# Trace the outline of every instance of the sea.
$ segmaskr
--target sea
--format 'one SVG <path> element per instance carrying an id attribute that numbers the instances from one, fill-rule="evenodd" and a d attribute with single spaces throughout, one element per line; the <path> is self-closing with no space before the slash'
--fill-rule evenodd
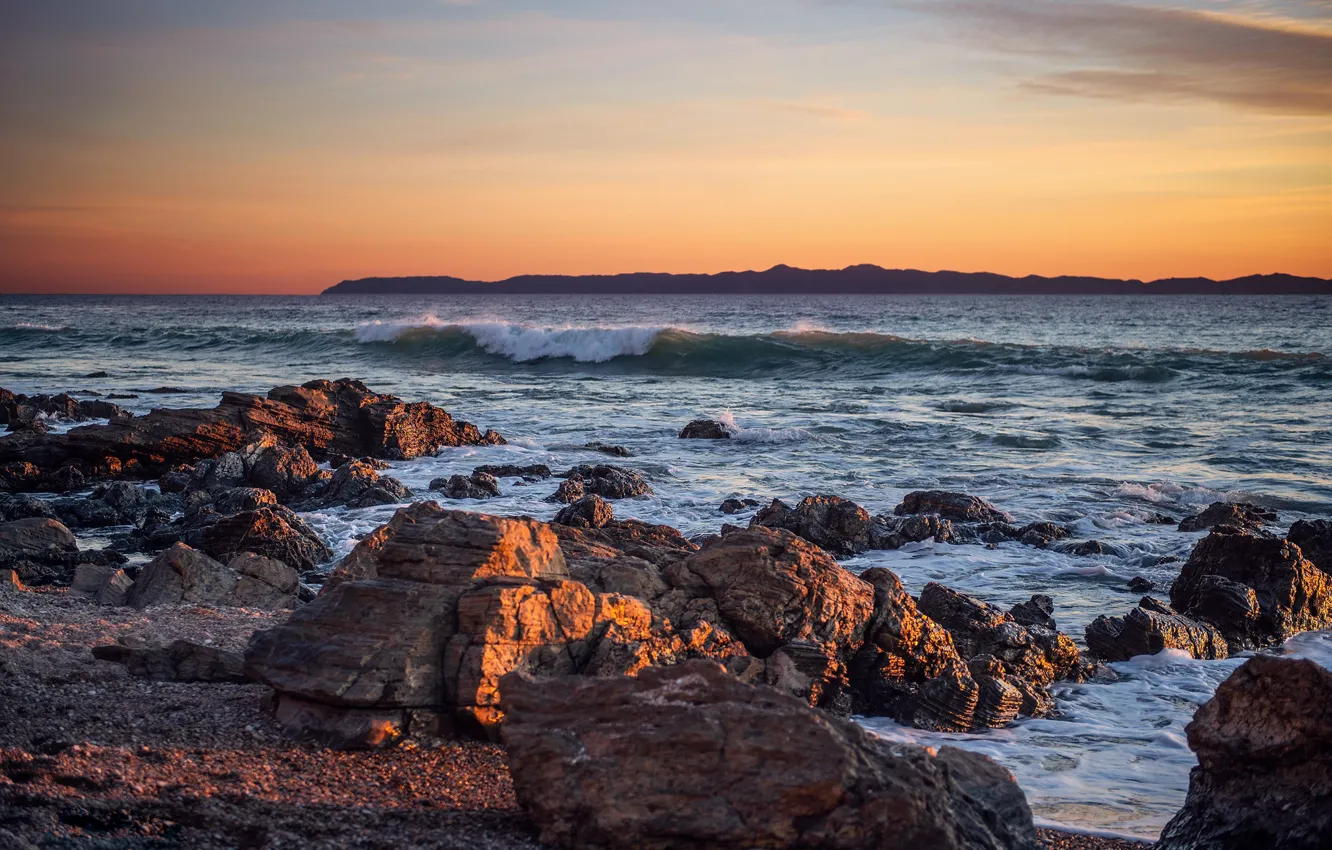
<path id="1" fill-rule="evenodd" d="M 76 391 L 138 395 L 120 403 L 138 413 L 156 406 L 213 406 L 223 390 L 259 391 L 318 378 L 356 377 L 378 390 L 432 403 L 509 439 L 506 446 L 444 450 L 437 456 L 393 464 L 391 473 L 426 499 L 430 480 L 492 463 L 620 463 L 648 475 L 656 495 L 614 503 L 617 516 L 668 524 L 696 536 L 748 519 L 719 513 L 726 497 L 795 500 L 826 492 L 855 500 L 873 513 L 888 512 L 912 489 L 941 488 L 981 495 L 1024 521 L 1051 520 L 1107 545 L 1109 553 L 1082 558 L 1007 542 L 995 548 L 926 543 L 842 561 L 854 573 L 876 565 L 893 569 L 913 593 L 935 580 L 1006 607 L 1041 592 L 1054 598 L 1058 626 L 1076 640 L 1098 614 L 1125 614 L 1138 601 L 1127 582 L 1138 575 L 1155 582 L 1162 597 L 1200 535 L 1145 521 L 1158 512 L 1182 518 L 1217 500 L 1243 500 L 1276 509 L 1283 527 L 1299 518 L 1332 516 L 1332 298 L 1320 296 L 896 297 L 576 297 L 568 296 L 0 297 L 0 386 L 22 393 Z M 949 744 L 988 754 L 1014 772 L 1041 823 L 1150 840 L 1182 804 L 1195 758 L 1186 744 L 1185 724 L 1243 658 L 1204 663 L 1170 651 L 1113 665 L 1116 681 L 1056 685 L 1058 715 L 978 734 L 942 735 L 907 729 L 880 718 L 858 718 L 878 735 L 932 745 Z M 500 499 L 454 503 L 463 509 L 550 519 L 554 484 L 508 481 Z M 306 517 L 340 554 L 393 513 L 391 507 L 311 513 Z M 1277 650 L 1332 666 L 1332 633 L 1306 633 Z M 680 427 L 699 417 L 718 418 L 736 428 L 731 441 L 679 440 Z M 619 461 L 583 448 L 596 441 L 624 446 L 633 456 Z M 162 385 L 184 390 L 175 396 L 144 393 Z"/>

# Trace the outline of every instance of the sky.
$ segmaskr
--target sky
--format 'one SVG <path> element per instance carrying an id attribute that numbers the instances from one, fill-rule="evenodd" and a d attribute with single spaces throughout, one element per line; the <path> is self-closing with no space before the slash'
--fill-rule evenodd
<path id="1" fill-rule="evenodd" d="M 492 280 L 523 273 L 712 272 L 787 264 L 820 269 L 872 262 L 885 267 L 1140 278 L 1280 272 L 1332 278 L 1332 0 L 1167 0 L 1167 4 L 1053 0 L 387 0 L 371 4 L 332 0 L 0 0 L 0 292 L 315 292 L 342 279 L 423 273 Z"/>

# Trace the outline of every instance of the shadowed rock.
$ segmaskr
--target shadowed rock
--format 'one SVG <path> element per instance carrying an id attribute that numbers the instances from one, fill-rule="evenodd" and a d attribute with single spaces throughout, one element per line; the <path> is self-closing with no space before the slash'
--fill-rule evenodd
<path id="1" fill-rule="evenodd" d="M 679 439 L 730 439 L 732 435 L 730 430 L 720 422 L 713 420 L 701 419 L 692 421 L 683 428 L 679 435 Z"/>
<path id="2" fill-rule="evenodd" d="M 553 519 L 554 523 L 567 526 L 582 528 L 602 528 L 614 520 L 613 507 L 599 496 L 591 495 L 583 498 L 559 511 Z"/>
<path id="3" fill-rule="evenodd" d="M 447 479 L 437 478 L 430 482 L 429 489 L 441 492 L 449 499 L 485 499 L 501 496 L 501 490 L 497 478 L 493 475 L 478 469 L 469 476 L 454 475 Z"/>
<path id="4" fill-rule="evenodd" d="M 915 491 L 907 494 L 894 510 L 895 515 L 935 514 L 946 519 L 965 522 L 1013 522 L 1012 516 L 996 508 L 984 499 L 966 494 L 946 491 Z"/>
<path id="5" fill-rule="evenodd" d="M 1285 539 L 1299 546 L 1302 552 L 1307 559 L 1326 573 L 1332 574 L 1332 520 L 1321 519 L 1312 521 L 1304 520 L 1297 521 L 1291 527 Z"/>
<path id="6" fill-rule="evenodd" d="M 770 506 L 757 513 L 751 521 L 751 526 L 785 529 L 835 554 L 846 556 L 852 556 L 874 548 L 873 530 L 874 524 L 868 512 L 854 502 L 831 495 L 819 495 L 805 498 L 793 509 L 788 509 L 780 500 L 774 500 Z"/>
<path id="7" fill-rule="evenodd" d="M 1195 658 L 1207 660 L 1228 658 L 1230 653 L 1229 645 L 1218 629 L 1209 623 L 1184 616 L 1150 597 L 1144 597 L 1136 608 L 1123 617 L 1100 616 L 1087 627 L 1085 637 L 1089 652 L 1096 657 L 1109 662 L 1124 661 L 1140 655 L 1154 655 L 1166 649 L 1183 650 Z"/>
<path id="8" fill-rule="evenodd" d="M 220 683 L 245 683 L 249 681 L 243 670 L 243 656 L 239 653 L 177 639 L 168 646 L 160 647 L 136 646 L 121 644 L 92 647 L 92 654 L 96 659 L 125 665 L 130 676 L 156 681 Z"/>
<path id="9" fill-rule="evenodd" d="M 1157 846 L 1161 850 L 1248 850 L 1252 848 L 1281 848 L 1285 850 L 1312 850 L 1332 846 L 1332 673 L 1311 661 L 1282 659 L 1259 655 L 1249 660 L 1221 684 L 1213 698 L 1200 708 L 1186 729 L 1190 748 L 1198 755 L 1199 765 L 1191 772 L 1188 796 L 1182 809 L 1167 825 Z"/>
<path id="10" fill-rule="evenodd" d="M 979 850 L 1037 848 L 1035 833 L 1024 796 L 1007 772 L 982 756 L 949 748 L 938 751 L 877 740 L 855 725 L 813 711 L 799 701 L 770 690 L 741 683 L 710 662 L 692 662 L 673 668 L 644 670 L 637 678 L 533 680 L 514 674 L 501 681 L 506 718 L 503 733 L 518 802 L 537 825 L 542 841 L 559 847 L 664 850 L 707 847 L 815 847 L 838 850 L 902 847 Z"/>
<path id="11" fill-rule="evenodd" d="M 1278 518 L 1276 512 L 1247 503 L 1226 503 L 1218 502 L 1211 505 L 1200 513 L 1182 520 L 1178 527 L 1180 531 L 1190 532 L 1210 530 L 1223 525 L 1255 532 L 1260 531 L 1265 524 L 1275 522 Z"/>

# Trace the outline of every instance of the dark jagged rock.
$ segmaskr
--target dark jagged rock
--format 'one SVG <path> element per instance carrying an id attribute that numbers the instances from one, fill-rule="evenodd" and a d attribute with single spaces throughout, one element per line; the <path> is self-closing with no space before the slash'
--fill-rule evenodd
<path id="1" fill-rule="evenodd" d="M 1026 602 L 1018 603 L 1011 608 L 1009 613 L 1017 623 L 1026 626 L 1039 626 L 1053 631 L 1057 629 L 1056 621 L 1053 616 L 1054 608 L 1053 600 L 1050 596 L 1042 594 L 1035 594 Z"/>
<path id="2" fill-rule="evenodd" d="M 266 507 L 272 507 L 278 505 L 278 500 L 275 494 L 268 490 L 250 487 L 238 487 L 222 491 L 214 496 L 211 507 L 220 515 L 230 515 L 247 511 L 251 511 Z"/>
<path id="3" fill-rule="evenodd" d="M 1046 688 L 1056 680 L 1082 681 L 1090 676 L 1090 665 L 1083 660 L 1075 644 L 1065 634 L 1037 625 L 1023 626 L 999 608 L 936 583 L 928 583 L 919 598 L 919 609 L 950 633 L 959 655 L 971 665 L 974 674 L 978 658 L 989 667 L 989 658 L 996 659 L 1004 682 L 1022 693 L 1022 710 L 1025 715 L 1037 716 L 1048 712 L 1053 706 Z"/>
<path id="4" fill-rule="evenodd" d="M 1259 655 L 1250 659 L 1221 684 L 1212 700 L 1202 706 L 1186 729 L 1190 748 L 1198 755 L 1199 765 L 1191 772 L 1188 796 L 1182 809 L 1167 825 L 1157 846 L 1161 850 L 1249 850 L 1253 848 L 1281 848 L 1285 850 L 1315 850 L 1332 846 L 1332 674 L 1311 661 L 1282 659 Z"/>
<path id="5" fill-rule="evenodd" d="M 564 474 L 568 488 L 562 486 L 550 500 L 567 503 L 576 501 L 586 495 L 597 495 L 607 499 L 623 499 L 654 494 L 651 486 L 640 473 L 610 465 L 578 465 Z"/>
<path id="6" fill-rule="evenodd" d="M 429 488 L 443 493 L 449 499 L 486 499 L 501 496 L 501 490 L 496 477 L 479 469 L 472 473 L 470 477 L 455 475 L 447 479 L 438 478 L 431 481 Z"/>
<path id="7" fill-rule="evenodd" d="M 7 467 L 7 480 L 30 488 L 69 489 L 69 483 L 57 474 L 67 466 L 85 479 L 130 475 L 126 468 L 131 463 L 140 477 L 160 475 L 174 465 L 192 463 L 242 449 L 257 434 L 265 435 L 280 445 L 301 446 L 317 459 L 337 454 L 402 459 L 421 457 L 443 446 L 488 445 L 504 442 L 494 431 L 483 434 L 471 424 L 453 420 L 448 413 L 427 403 L 405 403 L 393 396 L 374 394 L 359 382 L 345 379 L 337 381 L 314 381 L 299 387 L 277 387 L 263 397 L 227 391 L 214 409 L 159 409 L 141 417 L 112 419 L 108 424 L 77 427 L 64 434 L 20 434 L 0 440 L 0 467 Z M 38 471 L 35 478 L 14 468 L 9 464 L 30 464 Z"/>
<path id="8" fill-rule="evenodd" d="M 1300 520 L 1292 525 L 1285 539 L 1299 546 L 1302 552 L 1307 559 L 1326 573 L 1332 574 L 1332 520 Z"/>
<path id="9" fill-rule="evenodd" d="M 874 525 L 870 532 L 874 549 L 897 549 L 910 543 L 916 543 L 932 540 L 939 543 L 952 542 L 968 542 L 963 534 L 960 534 L 951 521 L 932 515 L 919 516 L 878 516 L 874 518 Z"/>
<path id="10" fill-rule="evenodd" d="M 292 511 L 280 506 L 249 511 L 220 519 L 202 530 L 200 548 L 209 555 L 227 562 L 242 552 L 250 552 L 277 560 L 300 571 L 308 570 L 332 558 L 333 553 L 316 533 Z"/>
<path id="11" fill-rule="evenodd" d="M 614 520 L 613 508 L 601 497 L 592 494 L 560 510 L 552 522 L 562 525 L 581 528 L 602 528 Z"/>
<path id="12" fill-rule="evenodd" d="M 268 490 L 281 502 L 286 502 L 303 494 L 308 488 L 319 483 L 324 476 L 316 463 L 304 446 L 289 447 L 278 444 L 274 439 L 268 438 L 246 446 L 240 453 L 245 472 L 244 482 L 251 487 Z"/>
<path id="13" fill-rule="evenodd" d="M 730 430 L 720 422 L 713 420 L 700 419 L 692 421 L 683 428 L 679 435 L 679 439 L 730 439 L 732 435 Z"/>
<path id="14" fill-rule="evenodd" d="M 1007 772 L 982 756 L 946 747 L 937 752 L 878 740 L 851 723 L 826 716 L 772 690 L 743 684 L 711 662 L 695 662 L 673 668 L 644 670 L 637 678 L 568 678 L 556 682 L 531 680 L 514 673 L 501 681 L 506 720 L 503 732 L 517 799 L 538 826 L 542 842 L 566 848 L 655 848 L 659 850 L 711 847 L 818 847 L 827 850 L 868 850 L 892 846 L 964 850 L 1034 850 L 1038 845 L 1025 797 Z"/>
<path id="15" fill-rule="evenodd" d="M 28 396 L 0 389 L 0 424 L 8 425 L 13 432 L 48 419 L 69 422 L 75 422 L 93 419 L 113 419 L 132 415 L 112 403 L 100 400 L 75 399 L 70 394 Z"/>
<path id="16" fill-rule="evenodd" d="M 1145 597 L 1136 608 L 1123 617 L 1100 616 L 1086 628 L 1085 638 L 1089 651 L 1094 657 L 1110 662 L 1125 661 L 1140 655 L 1154 655 L 1166 649 L 1182 650 L 1201 660 L 1229 658 L 1230 647 L 1221 632 L 1209 623 L 1182 615 L 1151 597 Z"/>
<path id="17" fill-rule="evenodd" d="M 244 660 L 242 654 L 184 640 L 177 640 L 167 646 L 155 647 L 116 644 L 92 647 L 92 654 L 96 659 L 125 665 L 130 676 L 155 681 L 221 683 L 245 683 L 250 681 L 244 670 Z"/>
<path id="18" fill-rule="evenodd" d="M 1228 503 L 1216 502 L 1198 514 L 1187 518 L 1180 522 L 1178 527 L 1180 531 L 1191 532 L 1210 530 L 1223 525 L 1251 531 L 1260 531 L 1264 525 L 1278 521 L 1276 512 L 1247 503 Z"/>
<path id="19" fill-rule="evenodd" d="M 139 524 L 151 509 L 170 502 L 156 492 L 125 482 L 112 482 L 95 488 L 87 499 L 63 499 L 55 502 L 54 509 L 66 524 L 74 528 L 101 528 L 111 526 Z"/>
<path id="20" fill-rule="evenodd" d="M 1057 524 L 1049 522 L 1035 522 L 1022 527 L 1017 530 L 1016 536 L 1022 543 L 1040 548 L 1044 548 L 1053 542 L 1066 539 L 1071 536 L 1067 529 Z"/>
<path id="21" fill-rule="evenodd" d="M 1128 589 L 1132 592 L 1142 594 L 1148 593 L 1157 587 L 1155 583 L 1141 576 L 1136 576 L 1128 582 Z"/>
<path id="22" fill-rule="evenodd" d="M 746 498 L 747 499 L 729 498 L 724 500 L 719 509 L 723 514 L 732 515 L 757 507 L 761 504 L 758 500 Z"/>
<path id="23" fill-rule="evenodd" d="M 382 475 L 372 467 L 359 461 L 352 461 L 337 468 L 329 479 L 314 495 L 298 504 L 297 509 L 304 511 L 319 510 L 335 506 L 351 508 L 364 508 L 385 505 L 407 503 L 412 497 L 412 493 L 396 479 Z"/>
<path id="24" fill-rule="evenodd" d="M 915 491 L 904 496 L 903 502 L 894 509 L 894 513 L 899 516 L 922 514 L 934 514 L 954 521 L 983 523 L 988 522 L 1013 522 L 1012 516 L 998 509 L 984 499 L 967 494 L 944 491 Z"/>
<path id="25" fill-rule="evenodd" d="M 584 445 L 585 449 L 615 457 L 626 458 L 631 457 L 632 453 L 626 448 L 622 446 L 603 443 L 601 442 L 591 442 Z"/>
<path id="26" fill-rule="evenodd" d="M 853 502 L 832 495 L 819 495 L 805 498 L 793 509 L 785 510 L 785 505 L 778 500 L 751 519 L 751 526 L 786 529 L 835 554 L 846 556 L 859 554 L 874 547 L 874 524 L 868 512 Z"/>
<path id="27" fill-rule="evenodd" d="M 1222 525 L 1197 544 L 1170 590 L 1171 607 L 1190 616 L 1208 616 L 1222 631 L 1233 650 L 1278 644 L 1298 632 L 1326 628 L 1332 624 L 1332 579 L 1304 557 L 1299 547 L 1287 540 L 1268 536 L 1256 536 Z M 1252 589 L 1257 610 L 1253 612 L 1247 592 L 1233 584 Z"/>
<path id="28" fill-rule="evenodd" d="M 56 513 L 49 501 L 44 500 L 21 494 L 13 494 L 5 492 L 0 492 L 0 522 L 9 522 L 14 520 L 32 518 L 40 518 L 57 519 Z"/>
<path id="29" fill-rule="evenodd" d="M 553 475 L 550 468 L 543 464 L 534 464 L 530 465 L 486 465 L 475 467 L 473 474 L 482 473 L 498 478 L 520 477 L 529 482 L 548 479 Z"/>

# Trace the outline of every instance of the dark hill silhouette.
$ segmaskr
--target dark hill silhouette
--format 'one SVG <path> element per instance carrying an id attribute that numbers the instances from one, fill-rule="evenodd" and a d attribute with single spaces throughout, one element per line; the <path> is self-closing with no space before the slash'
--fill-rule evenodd
<path id="1" fill-rule="evenodd" d="M 1332 281 L 1281 274 L 1254 275 L 1221 281 L 1204 278 L 1169 278 L 1149 282 L 1076 276 L 1016 278 L 998 274 L 886 269 L 872 265 L 858 265 L 839 270 L 808 270 L 779 265 L 767 270 L 700 274 L 637 273 L 610 275 L 523 275 L 496 282 L 471 281 L 449 276 L 374 278 L 342 281 L 322 294 L 524 294 L 704 295 L 709 294 L 744 295 L 974 294 L 1104 295 L 1109 294 L 1223 294 L 1296 295 L 1332 294 Z"/>

